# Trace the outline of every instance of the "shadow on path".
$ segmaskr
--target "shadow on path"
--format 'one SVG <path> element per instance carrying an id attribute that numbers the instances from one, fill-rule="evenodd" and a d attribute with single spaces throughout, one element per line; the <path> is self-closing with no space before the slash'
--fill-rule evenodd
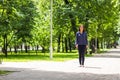
<path id="1" fill-rule="evenodd" d="M 11 74 L 4 76 L 0 76 L 0 80 L 120 80 L 120 74 L 99 74 L 85 73 L 73 73 L 59 72 L 49 71 L 35 70 L 26 70 L 24 71 L 11 73 Z"/>
<path id="2" fill-rule="evenodd" d="M 96 69 L 101 69 L 101 67 L 94 67 L 90 66 L 92 67 L 86 66 L 85 67 L 85 68 Z"/>

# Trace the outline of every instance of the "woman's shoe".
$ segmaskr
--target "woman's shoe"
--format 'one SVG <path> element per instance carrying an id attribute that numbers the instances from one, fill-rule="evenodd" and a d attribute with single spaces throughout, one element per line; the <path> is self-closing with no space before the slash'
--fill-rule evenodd
<path id="1" fill-rule="evenodd" d="M 79 66 L 82 67 L 82 65 Z"/>
<path id="2" fill-rule="evenodd" d="M 80 67 L 84 67 L 84 65 L 80 65 Z"/>

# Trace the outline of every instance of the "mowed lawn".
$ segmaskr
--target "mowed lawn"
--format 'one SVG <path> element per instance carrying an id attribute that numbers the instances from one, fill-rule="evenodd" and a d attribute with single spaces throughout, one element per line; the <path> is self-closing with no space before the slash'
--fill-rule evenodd
<path id="1" fill-rule="evenodd" d="M 14 54 L 16 53 L 11 54 L 9 53 L 7 58 L 5 57 L 3 56 L 5 55 L 0 55 L 1 60 L 5 62 L 19 62 L 34 61 L 45 61 L 43 60 L 47 61 L 64 61 L 75 59 L 79 58 L 78 57 L 78 53 L 76 52 L 72 52 L 70 53 L 53 53 L 53 59 L 51 60 L 50 58 L 50 54 L 48 53 L 36 53 L 38 54 L 34 53 L 22 53 Z M 91 55 L 85 55 L 88 56 L 93 56 Z"/>
<path id="2" fill-rule="evenodd" d="M 10 71 L 0 70 L 0 76 L 3 75 L 5 75 L 13 72 L 15 71 Z"/>
<path id="3" fill-rule="evenodd" d="M 50 53 L 42 53 L 40 52 L 36 54 L 35 52 L 27 53 L 23 53 L 17 52 L 19 53 L 15 53 L 11 52 L 13 53 L 8 53 L 8 57 L 7 58 L 2 54 L 4 53 L 0 53 L 0 60 L 4 61 L 5 62 L 21 62 L 36 61 L 66 61 L 74 59 L 78 59 L 78 53 L 76 49 L 75 51 L 67 53 L 58 53 L 54 52 L 53 55 L 53 59 L 50 59 Z M 103 53 L 109 50 L 107 49 L 105 50 L 99 50 L 98 53 Z M 93 55 L 87 54 L 86 57 L 90 57 L 94 55 L 93 53 Z"/>

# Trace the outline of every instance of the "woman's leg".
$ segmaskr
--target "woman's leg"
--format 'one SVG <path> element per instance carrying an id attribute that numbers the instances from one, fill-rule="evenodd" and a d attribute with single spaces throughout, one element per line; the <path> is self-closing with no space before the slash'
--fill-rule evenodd
<path id="1" fill-rule="evenodd" d="M 81 52 L 82 48 L 81 50 L 81 45 L 78 45 L 78 49 L 79 55 L 79 64 L 82 65 L 82 61 L 81 63 L 82 59 L 81 61 L 82 57 Z"/>
<path id="2" fill-rule="evenodd" d="M 86 46 L 84 45 L 82 45 L 81 58 L 81 64 L 84 65 L 85 57 L 85 52 Z"/>
<path id="3" fill-rule="evenodd" d="M 84 58 L 84 53 L 81 53 L 81 64 L 84 65 L 85 57 Z"/>
<path id="4" fill-rule="evenodd" d="M 81 59 L 82 56 L 80 52 L 79 55 L 79 64 L 82 65 L 82 59 L 81 61 L 82 57 Z"/>

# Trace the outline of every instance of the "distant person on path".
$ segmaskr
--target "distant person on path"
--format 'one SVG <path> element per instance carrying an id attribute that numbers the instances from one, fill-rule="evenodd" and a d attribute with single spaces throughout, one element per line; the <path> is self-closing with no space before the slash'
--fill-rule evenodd
<path id="1" fill-rule="evenodd" d="M 80 67 L 84 67 L 85 55 L 85 51 L 88 46 L 87 33 L 86 33 L 83 25 L 80 25 L 79 30 L 76 34 L 76 39 L 75 43 L 77 50 L 78 48 L 79 55 L 79 59 Z"/>

